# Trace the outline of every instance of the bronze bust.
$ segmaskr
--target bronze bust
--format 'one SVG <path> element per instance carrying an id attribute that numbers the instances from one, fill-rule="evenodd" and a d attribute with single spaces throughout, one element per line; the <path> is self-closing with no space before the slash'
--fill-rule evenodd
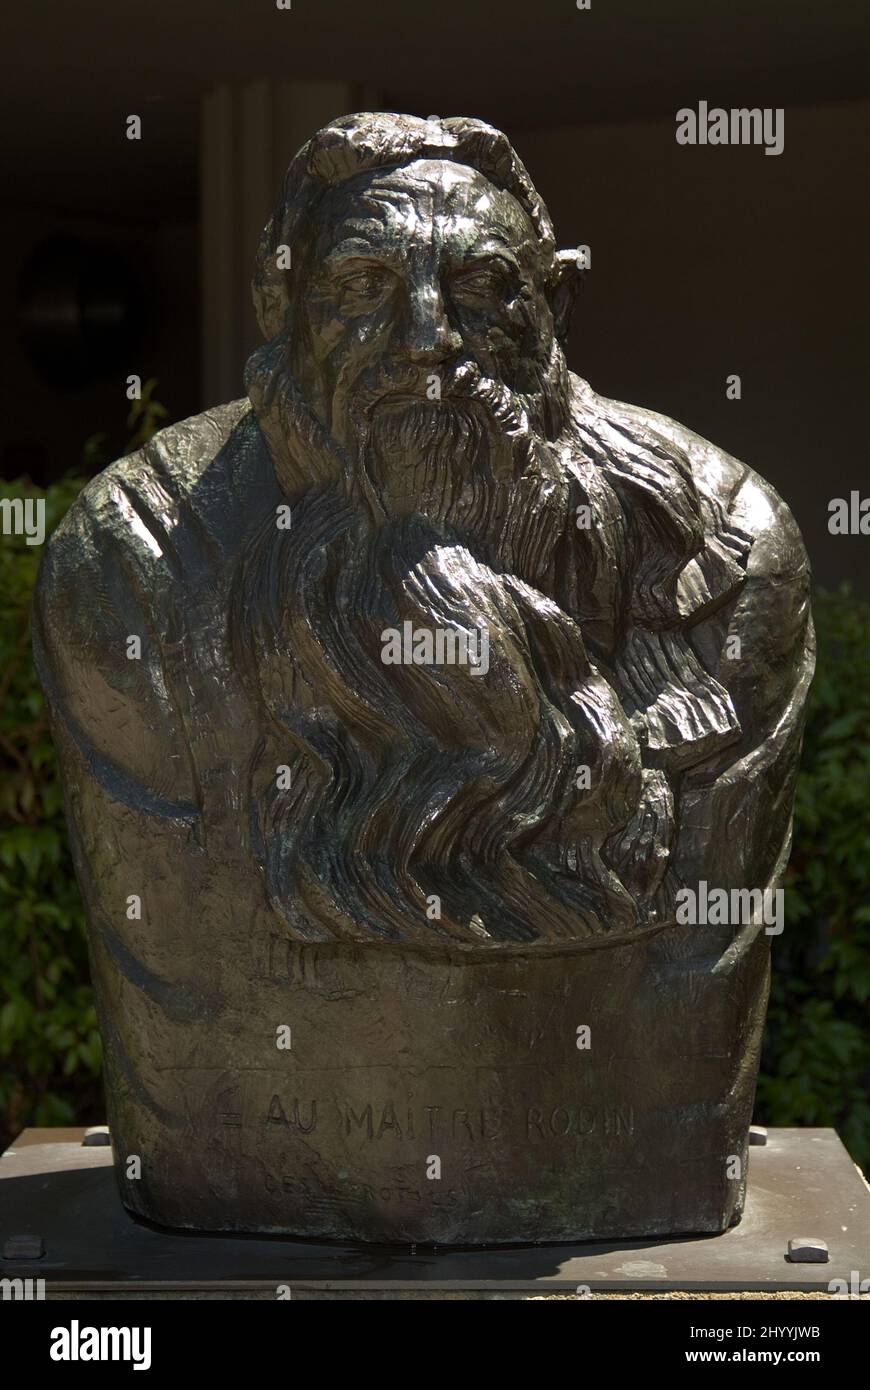
<path id="1" fill-rule="evenodd" d="M 109 1117 L 123 1199 L 129 1209 L 168 1226 L 383 1241 L 490 1243 L 720 1231 L 739 1218 L 775 915 L 768 910 L 788 857 L 793 793 L 813 651 L 807 556 L 788 508 L 749 468 L 662 415 L 601 398 L 567 368 L 563 346 L 583 261 L 556 248 L 549 215 L 505 135 L 478 121 L 362 113 L 322 129 L 295 157 L 258 254 L 253 290 L 266 343 L 248 361 L 247 397 L 171 427 L 93 480 L 49 544 L 35 608 L 36 653 L 59 747 L 106 1052 Z"/>

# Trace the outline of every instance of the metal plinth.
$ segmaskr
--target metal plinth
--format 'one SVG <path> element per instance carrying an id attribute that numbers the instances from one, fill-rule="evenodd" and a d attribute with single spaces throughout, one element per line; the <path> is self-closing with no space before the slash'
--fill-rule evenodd
<path id="1" fill-rule="evenodd" d="M 826 1291 L 830 1281 L 870 1273 L 870 1193 L 833 1129 L 771 1129 L 766 1146 L 751 1147 L 747 1207 L 742 1223 L 719 1236 L 464 1250 L 340 1245 L 275 1237 L 180 1234 L 156 1229 L 130 1218 L 118 1200 L 110 1147 L 83 1146 L 84 1131 L 29 1130 L 0 1158 L 0 1250 L 7 1247 L 10 1258 L 0 1258 L 0 1278 L 44 1278 L 48 1296 L 67 1293 L 120 1296 L 148 1292 L 182 1296 L 235 1291 L 275 1298 L 277 1285 L 289 1286 L 292 1296 L 317 1291 L 375 1292 L 385 1290 L 445 1291 L 484 1290 L 551 1292 L 586 1286 L 592 1291 Z M 827 1263 L 792 1263 L 788 1257 L 789 1241 L 824 1242 L 830 1255 Z M 37 1238 L 45 1252 L 36 1258 L 21 1258 L 21 1234 Z"/>

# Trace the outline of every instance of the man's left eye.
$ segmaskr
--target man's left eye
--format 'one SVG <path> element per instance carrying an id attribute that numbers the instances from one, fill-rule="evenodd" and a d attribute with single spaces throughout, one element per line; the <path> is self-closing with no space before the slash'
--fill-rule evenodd
<path id="1" fill-rule="evenodd" d="M 369 296 L 379 293 L 385 289 L 389 278 L 386 272 L 375 270 L 365 270 L 346 277 L 341 282 L 341 288 L 357 295 Z"/>
<path id="2" fill-rule="evenodd" d="M 454 282 L 454 290 L 461 294 L 466 293 L 473 295 L 496 295 L 503 291 L 505 284 L 504 278 L 499 272 L 489 269 L 482 269 L 459 276 Z"/>

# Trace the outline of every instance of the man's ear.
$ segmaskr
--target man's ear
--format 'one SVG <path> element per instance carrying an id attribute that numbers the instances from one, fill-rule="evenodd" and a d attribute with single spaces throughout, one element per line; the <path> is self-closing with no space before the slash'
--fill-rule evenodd
<path id="1" fill-rule="evenodd" d="M 564 347 L 567 339 L 574 305 L 581 281 L 586 269 L 586 253 L 585 248 L 581 250 L 574 249 L 557 251 L 549 296 L 554 322 L 555 333 L 560 344 Z"/>

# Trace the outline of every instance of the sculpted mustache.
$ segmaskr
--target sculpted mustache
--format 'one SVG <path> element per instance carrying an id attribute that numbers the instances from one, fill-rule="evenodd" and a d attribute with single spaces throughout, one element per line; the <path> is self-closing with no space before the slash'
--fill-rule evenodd
<path id="1" fill-rule="evenodd" d="M 540 422 L 529 417 L 533 412 L 530 399 L 513 391 L 500 382 L 486 376 L 475 362 L 464 359 L 447 371 L 438 374 L 415 366 L 398 374 L 381 373 L 375 382 L 367 384 L 355 393 L 352 412 L 361 428 L 369 430 L 377 407 L 407 398 L 409 405 L 429 407 L 431 413 L 444 406 L 445 412 L 460 411 L 476 418 L 485 429 L 517 439 L 530 437 Z M 433 374 L 438 380 L 438 394 L 429 394 Z"/>
<path id="2" fill-rule="evenodd" d="M 380 372 L 376 381 L 360 388 L 355 394 L 357 406 L 367 413 L 383 400 L 403 396 L 412 396 L 424 401 L 450 400 L 461 401 L 485 396 L 483 373 L 477 365 L 469 361 L 462 361 L 442 372 L 430 367 L 409 364 L 399 369 Z M 437 381 L 437 395 L 432 389 Z"/>

